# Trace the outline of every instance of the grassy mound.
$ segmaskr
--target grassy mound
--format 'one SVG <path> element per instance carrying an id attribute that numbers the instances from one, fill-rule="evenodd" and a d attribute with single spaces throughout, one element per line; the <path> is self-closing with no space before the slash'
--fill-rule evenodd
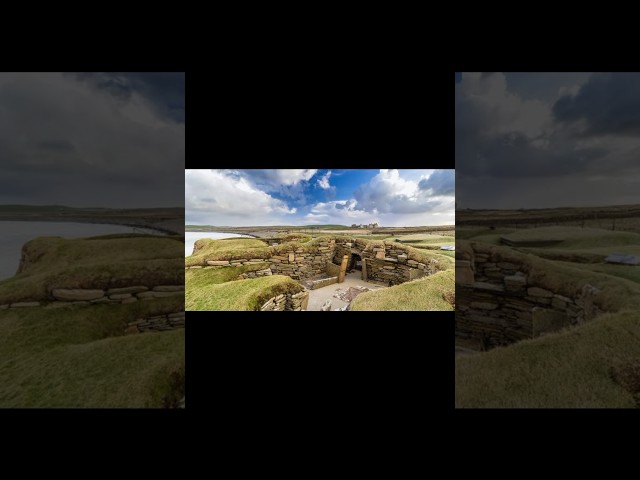
<path id="1" fill-rule="evenodd" d="M 564 408 L 601 407 L 606 408 L 639 406 L 633 396 L 638 379 L 633 376 L 629 366 L 640 357 L 640 323 L 636 312 L 627 311 L 623 313 L 602 316 L 588 324 L 531 340 L 527 340 L 505 347 L 500 347 L 490 351 L 456 359 L 456 407 L 547 407 Z"/>
<path id="2" fill-rule="evenodd" d="M 110 288 L 137 285 L 183 284 L 184 280 L 184 270 L 182 262 L 184 245 L 183 237 L 126 235 L 118 236 L 95 237 L 80 239 L 66 239 L 59 237 L 41 237 L 26 243 L 23 248 L 19 273 L 13 277 L 0 282 L 0 304 L 36 299 L 43 300 L 49 298 L 50 291 L 55 288 Z"/>
<path id="3" fill-rule="evenodd" d="M 13 407 L 174 407 L 184 395 L 184 358 L 185 352 L 184 329 L 162 332 L 123 336 L 125 324 L 138 318 L 178 311 L 183 308 L 183 298 L 168 297 L 152 301 L 123 305 L 98 305 L 66 309 L 53 309 L 31 308 L 0 311 L 0 408 Z"/>
<path id="4" fill-rule="evenodd" d="M 191 311 L 203 310 L 207 311 L 216 310 L 249 311 L 259 309 L 266 301 L 274 296 L 284 293 L 296 293 L 302 291 L 304 287 L 289 277 L 281 275 L 275 275 L 243 280 L 233 281 L 239 274 L 268 267 L 268 263 L 259 265 L 191 270 L 186 271 L 186 294 L 185 309 Z"/>
<path id="5" fill-rule="evenodd" d="M 227 255 L 238 258 L 237 254 L 244 254 L 249 251 L 256 250 L 265 252 L 268 251 L 268 245 L 263 241 L 251 238 L 232 238 L 230 239 L 221 239 L 217 240 L 207 239 L 200 239 L 195 242 L 193 254 L 185 259 L 185 266 L 201 265 L 205 265 L 207 259 L 219 259 L 216 257 Z"/>
<path id="6" fill-rule="evenodd" d="M 292 242 L 305 243 L 311 240 L 313 236 L 309 235 L 300 233 L 294 233 L 292 234 L 286 234 L 279 237 L 278 237 L 281 242 Z"/>
<path id="7" fill-rule="evenodd" d="M 450 269 L 433 275 L 377 291 L 367 292 L 358 295 L 351 304 L 351 311 L 380 311 L 384 310 L 425 311 L 454 311 L 455 296 L 454 271 Z"/>

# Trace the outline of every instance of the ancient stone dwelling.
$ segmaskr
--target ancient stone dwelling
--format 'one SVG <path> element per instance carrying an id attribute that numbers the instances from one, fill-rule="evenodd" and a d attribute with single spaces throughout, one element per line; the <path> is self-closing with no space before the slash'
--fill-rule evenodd
<path id="1" fill-rule="evenodd" d="M 249 258 L 206 261 L 206 265 L 187 267 L 194 268 L 251 265 L 265 262 L 269 263 L 269 267 L 263 270 L 242 274 L 239 278 L 252 278 L 275 274 L 286 275 L 305 284 L 311 289 L 319 288 L 342 281 L 345 273 L 355 270 L 360 272 L 361 277 L 364 281 L 377 282 L 387 286 L 395 285 L 436 273 L 442 268 L 437 260 L 431 260 L 428 264 L 409 259 L 405 251 L 392 245 L 376 246 L 370 242 L 362 239 L 321 237 L 306 244 L 281 244 L 278 253 L 274 253 L 264 258 Z M 270 303 L 276 304 L 284 310 L 297 309 L 294 299 L 281 298 Z M 261 239 L 271 245 L 278 245 L 278 239 Z M 304 301 L 300 308 L 304 309 Z"/>
<path id="2" fill-rule="evenodd" d="M 483 348 L 509 344 L 521 340 L 534 337 L 569 326 L 583 323 L 591 320 L 603 312 L 602 302 L 604 297 L 599 289 L 587 284 L 572 285 L 559 279 L 556 272 L 550 272 L 527 261 L 527 256 L 504 248 L 472 242 L 458 250 L 456 262 L 456 294 L 457 300 L 455 322 L 456 337 L 477 340 Z"/>

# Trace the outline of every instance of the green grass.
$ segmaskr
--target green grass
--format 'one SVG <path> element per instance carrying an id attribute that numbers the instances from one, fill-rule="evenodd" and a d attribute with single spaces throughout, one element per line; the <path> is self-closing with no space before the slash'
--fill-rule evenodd
<path id="1" fill-rule="evenodd" d="M 619 265 L 613 264 L 580 264 L 564 262 L 559 262 L 559 264 L 581 270 L 605 274 L 613 277 L 617 277 L 631 281 L 640 284 L 640 266 Z"/>
<path id="2" fill-rule="evenodd" d="M 175 405 L 184 394 L 184 329 L 162 332 L 123 336 L 125 324 L 140 317 L 179 311 L 183 308 L 183 298 L 168 297 L 152 301 L 123 305 L 97 305 L 67 309 L 50 309 L 34 308 L 0 311 L 0 408 L 15 407 L 142 407 L 160 408 Z"/>
<path id="3" fill-rule="evenodd" d="M 629 232 L 615 231 L 593 228 L 586 228 L 563 226 L 553 226 L 549 227 L 545 227 L 526 229 L 521 229 L 505 235 L 511 240 L 522 242 L 532 242 L 550 240 L 555 240 L 561 242 L 553 246 L 554 249 L 563 249 L 578 250 L 600 248 L 610 252 L 610 247 L 621 246 L 640 245 L 640 234 Z"/>
<path id="4" fill-rule="evenodd" d="M 313 238 L 311 235 L 298 233 L 291 234 L 287 234 L 279 235 L 278 237 L 281 243 L 288 242 L 293 242 L 304 243 L 308 242 Z"/>
<path id="5" fill-rule="evenodd" d="M 22 256 L 23 260 L 20 273 L 13 277 L 0 281 L 0 304 L 36 299 L 43 300 L 49 298 L 50 291 L 54 288 L 107 288 L 140 285 L 184 284 L 184 268 L 182 263 L 184 244 L 183 237 L 131 235 L 117 236 L 94 237 L 82 239 L 65 239 L 58 237 L 40 237 L 24 244 Z"/>
<path id="6" fill-rule="evenodd" d="M 490 351 L 456 359 L 456 407 L 581 408 L 588 407 L 621 408 L 638 406 L 631 392 L 614 381 L 611 376 L 612 369 L 626 366 L 640 358 L 640 324 L 636 311 L 602 316 L 588 324 L 531 340 L 525 340 L 507 347 L 500 347 Z"/>
<path id="7" fill-rule="evenodd" d="M 381 290 L 363 293 L 357 296 L 351 304 L 351 311 L 390 311 L 453 311 L 454 307 L 451 301 L 454 297 L 455 287 L 454 280 L 455 274 L 453 270 L 446 270 L 433 275 Z"/>
<path id="8" fill-rule="evenodd" d="M 248 271 L 266 268 L 269 264 L 262 264 L 248 266 L 200 269 L 196 270 L 186 270 L 185 309 L 191 311 L 197 310 L 212 311 L 230 310 L 237 311 L 257 310 L 269 299 L 282 293 L 296 293 L 302 291 L 305 287 L 289 277 L 281 275 L 274 275 L 250 279 L 231 281 L 240 274 Z"/>
<path id="9" fill-rule="evenodd" d="M 404 235 L 384 238 L 389 242 L 399 241 L 399 243 L 414 245 L 432 245 L 436 246 L 447 245 L 455 245 L 455 237 L 453 236 L 436 235 L 428 234 L 412 234 L 408 235 Z"/>
<path id="10" fill-rule="evenodd" d="M 498 228 L 492 229 L 485 227 L 456 227 L 455 236 L 459 239 L 481 241 L 482 236 L 490 238 L 503 236 L 507 236 L 513 232 L 519 231 L 511 228 Z"/>
<path id="11" fill-rule="evenodd" d="M 206 265 L 206 260 L 214 260 L 224 258 L 244 258 L 241 256 L 250 254 L 250 258 L 262 258 L 271 250 L 268 244 L 260 240 L 249 238 L 232 238 L 219 240 L 205 239 L 198 239 L 194 245 L 195 253 L 185 259 L 185 266 Z"/>
<path id="12" fill-rule="evenodd" d="M 301 227 L 291 227 L 294 228 L 300 228 L 319 229 L 348 229 L 352 228 L 350 226 L 335 224 L 322 224 L 320 225 L 308 225 Z"/>
<path id="13" fill-rule="evenodd" d="M 390 237 L 386 234 L 378 235 L 362 235 L 354 234 L 353 236 L 354 238 L 358 238 L 366 240 L 385 240 L 390 239 L 391 242 L 394 237 Z"/>

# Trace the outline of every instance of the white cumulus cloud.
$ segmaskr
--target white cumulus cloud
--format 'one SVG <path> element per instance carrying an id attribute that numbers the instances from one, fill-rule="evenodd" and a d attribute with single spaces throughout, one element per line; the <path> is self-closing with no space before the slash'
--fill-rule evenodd
<path id="1" fill-rule="evenodd" d="M 185 171 L 185 208 L 187 216 L 187 222 L 223 225 L 237 225 L 241 223 L 249 225 L 260 225 L 273 224 L 288 215 L 297 213 L 295 208 L 289 208 L 284 201 L 274 198 L 265 192 L 258 189 L 245 178 L 218 170 L 189 170 Z"/>
<path id="2" fill-rule="evenodd" d="M 332 173 L 333 172 L 329 171 L 317 181 L 317 185 L 323 189 L 329 189 L 331 186 L 329 182 L 329 179 Z"/>

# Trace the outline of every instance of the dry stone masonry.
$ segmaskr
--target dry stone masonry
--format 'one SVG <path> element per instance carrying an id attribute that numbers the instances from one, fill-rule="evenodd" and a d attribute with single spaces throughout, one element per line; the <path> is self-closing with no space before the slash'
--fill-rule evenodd
<path id="1" fill-rule="evenodd" d="M 527 267 L 510 262 L 501 261 L 498 248 L 494 247 L 490 252 L 460 252 L 460 258 L 456 260 L 456 295 L 458 302 L 456 306 L 455 329 L 457 336 L 479 340 L 486 347 L 509 344 L 521 340 L 534 337 L 572 325 L 580 324 L 591 320 L 603 312 L 594 302 L 594 298 L 600 291 L 596 288 L 587 284 L 573 296 L 565 296 L 550 289 L 542 283 L 535 284 L 530 281 L 531 271 L 527 272 Z"/>
<path id="2" fill-rule="evenodd" d="M 135 286 L 106 289 L 70 289 L 56 288 L 52 289 L 49 297 L 45 299 L 36 299 L 1 305 L 0 310 L 10 308 L 36 307 L 41 306 L 45 308 L 58 308 L 78 305 L 105 304 L 125 304 L 158 298 L 184 295 L 184 285 L 158 285 L 156 286 Z"/>
<path id="3" fill-rule="evenodd" d="M 347 270 L 353 269 L 353 255 L 358 256 L 362 259 L 363 280 L 378 282 L 387 285 L 395 285 L 436 273 L 439 269 L 437 260 L 433 260 L 429 263 L 422 263 L 408 259 L 408 255 L 402 250 L 396 248 L 392 245 L 386 245 L 367 249 L 367 242 L 357 239 L 349 242 L 338 242 L 334 255 L 334 263 L 339 263 L 345 254 L 350 258 Z"/>
<path id="4" fill-rule="evenodd" d="M 262 311 L 297 311 L 306 310 L 309 298 L 309 292 L 306 290 L 293 294 L 280 294 L 270 299 L 263 304 L 260 309 Z"/>
<path id="5" fill-rule="evenodd" d="M 125 334 L 135 334 L 147 332 L 155 332 L 184 328 L 185 324 L 185 311 L 181 311 L 177 312 L 154 316 L 148 318 L 138 319 L 128 324 L 125 330 Z"/>

